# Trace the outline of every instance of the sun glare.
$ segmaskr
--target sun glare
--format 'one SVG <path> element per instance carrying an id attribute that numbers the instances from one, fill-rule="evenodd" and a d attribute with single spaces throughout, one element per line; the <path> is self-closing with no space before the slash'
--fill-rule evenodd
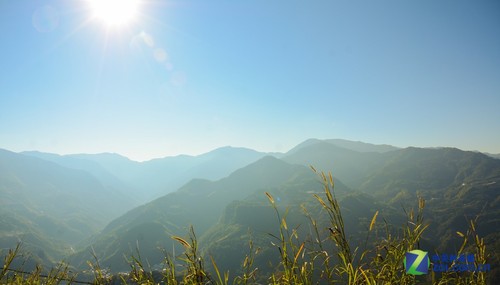
<path id="1" fill-rule="evenodd" d="M 94 17 L 103 20 L 107 25 L 114 26 L 119 26 L 127 24 L 134 20 L 138 12 L 139 0 L 89 0 Z"/>

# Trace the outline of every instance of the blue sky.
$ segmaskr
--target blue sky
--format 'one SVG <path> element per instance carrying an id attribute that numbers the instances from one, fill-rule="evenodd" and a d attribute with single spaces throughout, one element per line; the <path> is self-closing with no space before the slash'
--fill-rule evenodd
<path id="1" fill-rule="evenodd" d="M 88 0 L 16 1 L 0 0 L 0 147 L 14 151 L 37 150 L 62 154 L 116 152 L 137 160 L 180 154 L 198 154 L 226 145 L 247 147 L 263 151 L 286 151 L 307 138 L 341 138 L 402 146 L 453 146 L 463 149 L 500 153 L 500 1 L 425 1 L 217 1 L 141 1 L 135 21 L 119 27 L 109 27 L 100 19 L 93 18 Z"/>

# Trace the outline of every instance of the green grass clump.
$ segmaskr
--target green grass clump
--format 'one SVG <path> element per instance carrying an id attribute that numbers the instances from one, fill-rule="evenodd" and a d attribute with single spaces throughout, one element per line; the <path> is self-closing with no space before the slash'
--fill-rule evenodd
<path id="1" fill-rule="evenodd" d="M 334 192 L 334 181 L 332 175 L 315 171 L 321 179 L 323 190 L 321 195 L 312 194 L 326 214 L 328 231 L 326 236 L 321 232 L 319 224 L 324 226 L 324 222 L 320 222 L 303 207 L 312 229 L 312 236 L 303 239 L 299 234 L 298 227 L 292 228 L 287 224 L 287 210 L 283 215 L 279 210 L 272 195 L 265 193 L 276 214 L 279 230 L 278 235 L 270 234 L 271 242 L 279 256 L 279 263 L 269 276 L 260 276 L 258 268 L 254 265 L 255 256 L 259 254 L 259 248 L 254 248 L 253 242 L 249 240 L 249 251 L 241 264 L 241 272 L 232 278 L 229 272 L 219 268 L 216 261 L 210 256 L 204 258 L 200 255 L 198 241 L 192 226 L 187 238 L 172 236 L 185 250 L 179 257 L 164 251 L 163 269 L 159 272 L 151 270 L 149 265 L 143 262 L 139 252 L 129 260 L 130 273 L 118 276 L 112 276 L 102 269 L 97 259 L 88 263 L 94 279 L 90 282 L 77 282 L 77 276 L 71 276 L 67 266 L 62 264 L 44 275 L 40 267 L 30 273 L 10 268 L 13 261 L 19 253 L 19 246 L 8 252 L 4 259 L 4 265 L 0 272 L 0 284 L 73 284 L 77 283 L 94 284 L 196 284 L 215 284 L 219 285 L 234 284 L 242 285 L 255 284 L 347 284 L 351 285 L 366 284 L 487 284 L 486 272 L 470 272 L 458 273 L 454 272 L 434 273 L 431 268 L 428 275 L 416 276 L 406 274 L 403 262 L 406 252 L 419 248 L 419 243 L 428 225 L 424 221 L 425 200 L 419 197 L 417 210 L 406 211 L 407 221 L 399 230 L 395 231 L 386 223 L 377 222 L 378 210 L 371 219 L 367 231 L 367 236 L 363 248 L 353 247 L 346 233 L 343 214 Z M 463 253 L 467 246 L 475 246 L 475 264 L 485 264 L 487 255 L 484 240 L 477 235 L 474 221 L 470 221 L 470 228 L 466 233 L 456 232 L 464 240 L 458 254 Z M 206 268 L 205 258 L 209 258 L 211 269 Z"/>
<path id="2" fill-rule="evenodd" d="M 48 273 L 44 273 L 42 268 L 38 266 L 31 272 L 22 271 L 24 270 L 9 268 L 19 254 L 21 249 L 21 244 L 18 244 L 15 249 L 10 249 L 4 258 L 4 262 L 0 272 L 0 284 L 26 284 L 33 285 L 44 284 L 49 285 L 62 284 L 69 284 L 76 283 L 74 275 L 70 274 L 69 267 L 65 264 L 61 263 L 51 269 Z M 79 282 L 83 284 L 87 282 Z"/>

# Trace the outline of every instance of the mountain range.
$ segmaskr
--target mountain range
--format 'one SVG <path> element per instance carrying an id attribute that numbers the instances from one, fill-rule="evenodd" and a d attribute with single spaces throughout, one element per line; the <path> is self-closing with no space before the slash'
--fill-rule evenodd
<path id="1" fill-rule="evenodd" d="M 154 267 L 162 262 L 163 254 L 158 248 L 181 251 L 177 244 L 169 238 L 173 235 L 185 236 L 191 224 L 200 238 L 201 249 L 207 255 L 213 256 L 225 268 L 237 271 L 245 251 L 245 242 L 250 236 L 263 251 L 256 261 L 262 265 L 263 271 L 272 270 L 273 256 L 268 237 L 279 224 L 263 192 L 271 193 L 277 200 L 278 209 L 288 212 L 290 225 L 302 225 L 308 223 L 301 209 L 305 207 L 321 219 L 323 213 L 319 211 L 312 194 L 321 191 L 321 183 L 308 166 L 333 173 L 336 185 L 335 192 L 346 215 L 346 226 L 354 243 L 366 231 L 368 220 L 377 210 L 383 218 L 395 225 L 405 222 L 404 210 L 414 207 L 417 196 L 427 200 L 426 216 L 430 226 L 424 241 L 429 250 L 452 251 L 461 245 L 455 231 L 466 231 L 469 219 L 477 218 L 478 231 L 493 248 L 493 252 L 498 252 L 500 200 L 500 160 L 488 155 L 451 148 L 401 148 L 335 139 L 327 140 L 309 139 L 283 154 L 267 154 L 244 148 L 223 147 L 202 155 L 169 157 L 143 162 L 136 162 L 115 154 L 83 154 L 62 156 L 37 152 L 14 153 L 0 150 L 0 202 L 2 214 L 0 221 L 0 248 L 13 247 L 20 239 L 32 254 L 31 263 L 50 264 L 64 258 L 76 269 L 84 269 L 93 251 L 103 266 L 114 272 L 130 269 L 125 259 L 138 249 L 145 260 Z M 302 234 L 307 235 L 307 228 L 303 227 Z M 323 225 L 322 230 L 327 231 L 327 225 Z M 498 256 L 493 255 L 492 260 L 498 260 Z"/>
<path id="2" fill-rule="evenodd" d="M 233 171 L 257 160 L 267 154 L 244 148 L 223 147 L 198 156 L 181 155 L 156 159 L 144 162 L 137 162 L 116 154 L 111 153 L 95 154 L 79 154 L 62 156 L 37 152 L 24 152 L 24 154 L 51 161 L 66 167 L 86 171 L 98 178 L 105 184 L 114 188 L 120 189 L 139 203 L 144 203 L 176 190 L 193 178 L 218 179 L 226 176 Z"/>

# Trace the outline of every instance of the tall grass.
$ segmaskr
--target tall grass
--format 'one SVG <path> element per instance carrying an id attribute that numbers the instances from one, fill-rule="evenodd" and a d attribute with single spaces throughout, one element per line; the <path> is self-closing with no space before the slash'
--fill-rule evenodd
<path id="1" fill-rule="evenodd" d="M 0 273 L 0 284 L 24 284 L 33 285 L 44 284 L 48 285 L 77 283 L 84 284 L 93 284 L 89 282 L 79 282 L 75 280 L 76 275 L 71 274 L 68 265 L 63 263 L 60 263 L 47 272 L 44 272 L 42 267 L 38 266 L 30 272 L 23 271 L 22 269 L 15 269 L 10 267 L 16 258 L 19 258 L 19 254 L 21 250 L 21 245 L 20 243 L 13 249 L 9 250 L 7 254 L 4 257 L 4 261 Z"/>
<path id="2" fill-rule="evenodd" d="M 279 256 L 279 263 L 274 272 L 268 276 L 259 276 L 259 271 L 254 264 L 255 256 L 259 254 L 259 248 L 255 249 L 253 242 L 249 240 L 249 250 L 242 263 L 241 274 L 231 277 L 229 272 L 218 267 L 216 260 L 207 256 L 213 269 L 209 271 L 205 265 L 205 257 L 200 255 L 198 241 L 192 226 L 187 238 L 173 236 L 172 239 L 178 242 L 185 250 L 179 257 L 166 251 L 161 274 L 155 276 L 142 260 L 139 252 L 129 260 L 130 271 L 127 275 L 113 278 L 101 267 L 97 259 L 88 263 L 90 270 L 94 275 L 93 282 L 78 282 L 74 276 L 70 276 L 68 267 L 62 264 L 43 276 L 41 267 L 29 273 L 11 269 L 12 262 L 19 253 L 19 246 L 7 253 L 0 274 L 0 284 L 69 284 L 74 283 L 107 284 L 119 282 L 126 284 L 186 284 L 215 284 L 219 285 L 234 284 L 244 285 L 257 284 L 263 280 L 267 284 L 347 284 L 351 285 L 372 284 L 487 284 L 486 272 L 468 272 L 464 273 L 446 272 L 439 274 L 432 272 L 425 276 L 417 276 L 406 274 L 403 262 L 406 252 L 419 248 L 420 241 L 428 226 L 424 220 L 425 199 L 419 198 L 416 210 L 405 211 L 407 222 L 396 232 L 387 222 L 378 222 L 378 210 L 371 218 L 363 248 L 353 246 L 347 234 L 342 211 L 334 191 L 334 180 L 331 173 L 319 172 L 312 168 L 319 177 L 323 190 L 321 195 L 312 194 L 327 217 L 327 236 L 320 227 L 324 227 L 305 207 L 301 208 L 311 224 L 311 235 L 305 238 L 300 236 L 298 228 L 290 228 L 287 222 L 288 209 L 283 213 L 278 209 L 274 197 L 269 193 L 265 193 L 276 215 L 278 231 L 278 235 L 270 234 L 271 242 Z M 463 253 L 467 246 L 473 245 L 475 250 L 475 264 L 486 264 L 487 254 L 484 240 L 478 236 L 475 221 L 470 221 L 470 228 L 466 233 L 456 232 L 463 240 L 458 255 Z"/>

